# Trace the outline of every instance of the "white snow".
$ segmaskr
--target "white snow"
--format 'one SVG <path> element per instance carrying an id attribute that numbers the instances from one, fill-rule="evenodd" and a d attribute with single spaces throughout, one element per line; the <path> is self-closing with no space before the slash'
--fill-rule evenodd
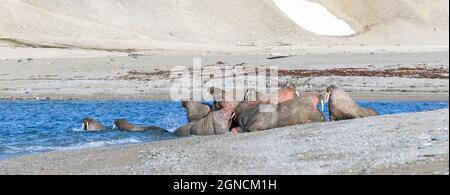
<path id="1" fill-rule="evenodd" d="M 333 15 L 330 11 L 318 3 L 310 2 L 306 0 L 273 0 L 274 3 L 289 17 L 296 23 L 301 27 L 306 30 L 320 35 L 333 36 L 345 36 L 352 35 L 356 33 L 350 26 L 349 24 Z"/>

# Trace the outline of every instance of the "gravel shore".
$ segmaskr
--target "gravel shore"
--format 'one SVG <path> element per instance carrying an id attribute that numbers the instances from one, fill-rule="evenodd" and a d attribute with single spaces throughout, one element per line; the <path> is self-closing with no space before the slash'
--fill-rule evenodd
<path id="1" fill-rule="evenodd" d="M 185 138 L 176 140 L 125 146 L 94 148 L 81 150 L 52 152 L 0 161 L 0 174 L 294 174 L 449 174 L 448 158 L 449 154 L 449 113 L 448 109 L 429 112 L 404 114 L 366 118 L 339 122 L 310 124 L 283 128 L 260 132 L 235 135 L 231 134 L 215 136 Z"/>

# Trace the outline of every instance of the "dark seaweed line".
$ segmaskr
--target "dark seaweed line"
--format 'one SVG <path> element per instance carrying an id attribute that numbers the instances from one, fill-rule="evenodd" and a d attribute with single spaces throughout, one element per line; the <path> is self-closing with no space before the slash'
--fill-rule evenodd
<path id="1" fill-rule="evenodd" d="M 352 69 L 338 69 L 316 70 L 279 70 L 279 76 L 289 76 L 298 78 L 305 77 L 315 77 L 338 76 L 352 76 L 375 77 L 390 77 L 413 78 L 417 78 L 440 79 L 449 79 L 449 74 L 448 69 L 424 69 L 403 68 L 399 69 L 379 70 Z"/>
<path id="2" fill-rule="evenodd" d="M 442 79 L 449 79 L 449 70 L 441 68 L 439 69 L 413 68 L 385 69 L 387 70 L 372 70 L 353 68 L 342 68 L 340 69 L 312 70 L 279 70 L 278 73 L 279 76 L 287 76 L 296 78 L 309 77 L 319 77 L 340 76 L 347 77 L 351 76 L 368 77 L 389 77 L 412 78 Z M 129 71 L 127 76 L 118 77 L 121 80 L 143 80 L 147 81 L 151 80 L 155 76 L 166 78 L 170 77 L 170 71 L 145 72 L 141 71 Z"/>

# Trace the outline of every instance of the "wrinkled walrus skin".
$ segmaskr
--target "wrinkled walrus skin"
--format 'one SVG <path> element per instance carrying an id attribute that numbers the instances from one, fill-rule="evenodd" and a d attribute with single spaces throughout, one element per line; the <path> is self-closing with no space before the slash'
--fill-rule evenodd
<path id="1" fill-rule="evenodd" d="M 319 96 L 302 96 L 286 101 L 282 102 L 277 105 L 265 104 L 261 104 L 253 108 L 248 110 L 248 115 L 243 119 L 241 127 L 243 132 L 248 132 L 259 131 L 277 128 L 302 124 L 317 122 L 325 122 L 326 120 L 324 115 L 321 111 L 317 109 L 317 105 L 320 101 Z"/>
<path id="2" fill-rule="evenodd" d="M 127 120 L 123 119 L 118 119 L 116 120 L 115 120 L 113 129 L 117 129 L 120 131 L 128 131 L 132 132 L 147 131 L 168 131 L 164 129 L 159 127 L 153 126 L 149 126 L 141 127 L 134 125 L 130 124 Z"/>
<path id="3" fill-rule="evenodd" d="M 372 116 L 378 116 L 379 114 L 378 112 L 372 109 L 368 108 L 360 107 L 345 91 L 334 86 L 327 87 L 327 96 L 326 101 L 328 102 L 330 119 L 332 121 L 336 121 L 367 117 Z"/>
<path id="4" fill-rule="evenodd" d="M 198 101 L 183 101 L 182 104 L 182 106 L 186 108 L 187 116 L 189 122 L 192 122 L 197 121 L 205 117 L 211 112 L 211 108 L 209 106 Z"/>
<path id="5" fill-rule="evenodd" d="M 287 101 L 295 98 L 299 96 L 299 94 L 296 89 L 295 85 L 288 83 L 286 86 L 269 95 L 263 96 L 254 89 L 248 89 L 245 96 L 243 101 L 239 103 L 239 104 L 235 110 L 235 116 L 233 120 L 233 132 L 243 132 L 244 123 L 248 123 L 249 120 L 253 117 L 256 112 L 255 107 L 259 106 L 263 104 L 271 104 L 271 103 L 275 105 L 279 103 Z"/>
<path id="6" fill-rule="evenodd" d="M 82 130 L 87 131 L 95 132 L 96 131 L 108 130 L 109 129 L 95 120 L 91 118 L 84 118 L 82 122 Z"/>
<path id="7" fill-rule="evenodd" d="M 229 132 L 231 125 L 231 121 L 237 102 L 233 101 L 229 94 L 228 94 L 223 90 L 216 88 L 209 88 L 208 91 L 214 98 L 215 103 L 216 101 L 217 110 L 210 112 L 203 118 L 185 125 L 175 130 L 174 134 L 178 136 L 201 135 L 215 135 L 224 134 Z"/>
<path id="8" fill-rule="evenodd" d="M 287 84 L 287 85 L 281 88 L 275 92 L 269 95 L 263 96 L 256 92 L 257 101 L 258 101 L 261 103 L 269 104 L 270 103 L 275 105 L 295 98 L 299 96 L 299 94 L 296 88 L 296 86 L 290 83 Z"/>

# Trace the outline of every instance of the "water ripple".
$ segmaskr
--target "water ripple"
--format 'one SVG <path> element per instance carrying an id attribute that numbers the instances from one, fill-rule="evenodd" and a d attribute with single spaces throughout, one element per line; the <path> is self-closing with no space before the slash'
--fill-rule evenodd
<path id="1" fill-rule="evenodd" d="M 178 102 L 166 101 L 31 101 L 20 102 L 0 101 L 0 159 L 38 152 L 52 151 L 125 144 L 157 141 L 176 138 L 171 133 L 163 132 L 121 132 L 117 131 L 85 132 L 81 130 L 81 120 L 86 117 L 91 117 L 110 127 L 115 119 L 124 118 L 135 124 L 160 126 L 171 131 L 182 125 L 187 123 L 185 111 Z M 410 112 L 427 111 L 448 108 L 448 102 L 370 102 L 362 101 L 360 105 L 376 109 L 383 115 Z M 325 108 L 325 113 L 328 117 L 328 112 Z"/>

